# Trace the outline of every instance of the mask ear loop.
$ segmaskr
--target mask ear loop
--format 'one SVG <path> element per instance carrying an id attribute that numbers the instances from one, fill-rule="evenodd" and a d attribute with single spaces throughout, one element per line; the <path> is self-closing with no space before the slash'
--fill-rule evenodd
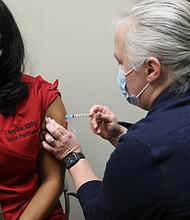
<path id="1" fill-rule="evenodd" d="M 144 91 L 150 84 L 149 82 L 139 93 L 136 97 L 138 98 Z"/>
<path id="2" fill-rule="evenodd" d="M 126 73 L 123 71 L 122 70 L 120 65 L 120 69 L 122 73 L 126 76 L 135 70 L 135 68 L 133 68 Z M 136 97 L 138 98 L 150 84 L 149 82 L 139 93 Z M 137 66 L 137 67 L 143 64 L 145 61 L 144 61 Z"/>
<path id="3" fill-rule="evenodd" d="M 130 69 L 129 71 L 125 73 L 121 68 L 121 64 L 120 63 L 119 68 L 120 72 L 126 76 L 135 70 L 133 69 L 135 68 Z"/>

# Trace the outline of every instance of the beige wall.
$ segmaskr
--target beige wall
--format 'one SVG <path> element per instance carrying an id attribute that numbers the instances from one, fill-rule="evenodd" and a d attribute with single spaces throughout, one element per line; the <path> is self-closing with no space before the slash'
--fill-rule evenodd
<path id="1" fill-rule="evenodd" d="M 133 123 L 146 113 L 137 108 L 129 105 L 124 99 L 119 90 L 116 79 L 118 66 L 113 56 L 113 26 L 110 25 L 118 15 L 122 8 L 135 1 L 125 0 L 79 0 L 75 1 L 69 0 L 4 0 L 12 11 L 23 35 L 27 51 L 28 72 L 34 75 L 40 74 L 46 79 L 52 82 L 58 78 L 60 83 L 59 88 L 62 94 L 62 99 L 69 113 L 76 113 L 87 112 L 92 105 L 97 104 L 101 104 L 109 106 L 118 116 L 118 120 L 125 120 Z M 113 148 L 110 144 L 91 133 L 89 126 L 89 121 L 86 117 L 85 119 L 75 119 L 73 123 L 77 131 L 76 135 L 80 140 L 83 146 L 84 152 L 99 177 L 102 177 L 104 168 L 107 160 Z M 79 204 L 75 199 L 71 199 L 71 220 L 84 220 Z M 68 177 L 69 186 L 72 191 L 73 186 L 69 176 Z"/>

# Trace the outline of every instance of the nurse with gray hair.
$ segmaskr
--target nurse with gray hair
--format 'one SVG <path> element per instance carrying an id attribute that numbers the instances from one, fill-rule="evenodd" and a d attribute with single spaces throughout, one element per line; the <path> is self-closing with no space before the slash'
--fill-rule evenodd
<path id="1" fill-rule="evenodd" d="M 90 109 L 89 113 L 91 129 L 94 133 L 107 140 L 115 147 L 107 162 L 102 181 L 97 177 L 86 159 L 80 143 L 74 134 L 56 123 L 47 123 L 46 127 L 49 132 L 45 135 L 46 141 L 43 142 L 43 147 L 54 154 L 70 172 L 86 219 L 91 220 L 181 220 L 190 219 L 190 96 L 190 3 L 186 0 L 143 0 L 130 9 L 124 11 L 115 29 L 114 41 L 115 45 L 114 55 L 119 65 L 117 80 L 122 93 L 126 101 L 149 112 L 146 116 L 134 124 L 119 121 L 113 112 L 107 106 L 95 105 Z"/>

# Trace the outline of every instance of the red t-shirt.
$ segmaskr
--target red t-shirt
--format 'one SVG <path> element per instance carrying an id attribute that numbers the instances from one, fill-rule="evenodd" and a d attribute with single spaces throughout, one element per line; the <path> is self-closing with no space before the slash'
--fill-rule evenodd
<path id="1" fill-rule="evenodd" d="M 41 121 L 45 116 L 46 111 L 48 107 L 60 93 L 57 89 L 58 83 L 57 79 L 53 84 L 47 82 L 40 76 L 34 77 L 23 74 L 23 80 L 29 85 L 29 95 L 23 102 L 18 105 L 16 113 L 14 116 L 5 116 L 0 115 L 0 132 L 1 136 L 0 147 L 0 201 L 4 215 L 6 220 L 17 220 L 32 198 L 40 185 L 40 178 L 38 170 L 38 155 L 41 143 L 40 136 Z M 56 206 L 48 219 L 60 219 L 65 219 L 59 200 Z"/>

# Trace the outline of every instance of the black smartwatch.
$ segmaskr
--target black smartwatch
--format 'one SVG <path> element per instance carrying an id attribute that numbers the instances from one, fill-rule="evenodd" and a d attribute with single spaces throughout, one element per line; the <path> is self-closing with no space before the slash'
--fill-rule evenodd
<path id="1" fill-rule="evenodd" d="M 63 162 L 66 169 L 69 169 L 76 164 L 79 160 L 83 158 L 85 159 L 85 155 L 84 157 L 83 153 L 80 153 L 72 152 L 70 153 L 66 156 L 64 157 Z"/>

